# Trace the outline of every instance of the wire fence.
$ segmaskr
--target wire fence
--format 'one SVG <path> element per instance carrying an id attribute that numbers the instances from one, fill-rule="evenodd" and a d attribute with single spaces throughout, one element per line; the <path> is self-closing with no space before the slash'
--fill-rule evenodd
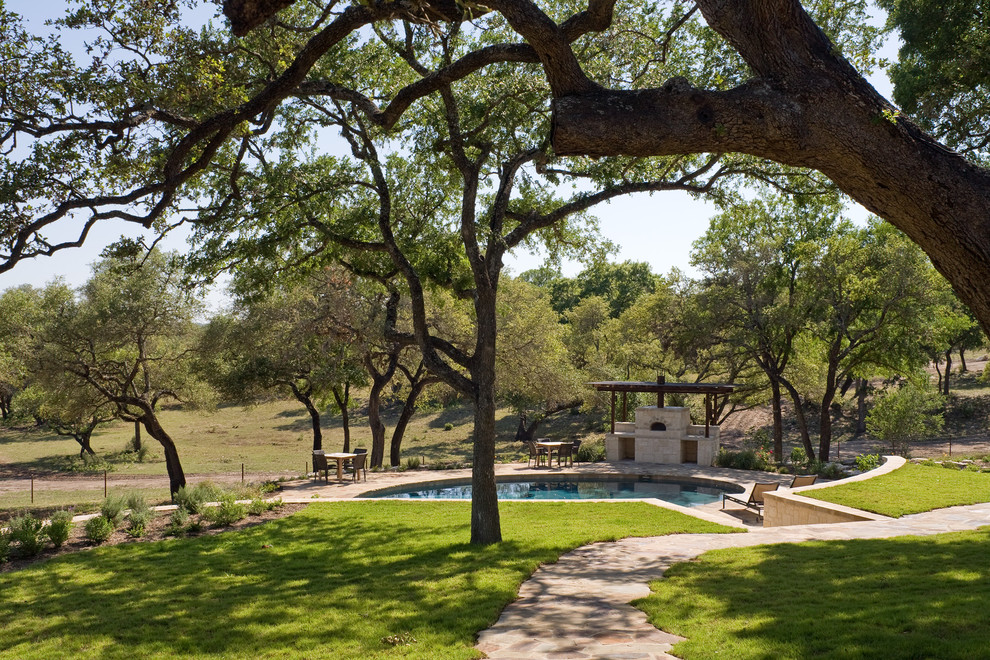
<path id="1" fill-rule="evenodd" d="M 120 474 L 106 469 L 98 473 L 65 475 L 32 475 L 7 478 L 0 477 L 0 509 L 18 508 L 25 506 L 66 506 L 79 502 L 90 502 L 106 498 L 109 494 L 124 491 L 140 491 L 150 498 L 170 499 L 170 481 L 167 475 L 155 476 Z M 186 480 L 188 484 L 210 481 L 224 485 L 253 483 L 298 477 L 294 474 L 264 472 L 260 473 L 249 472 L 245 463 L 241 463 L 239 472 L 187 475 Z M 303 475 L 309 474 L 310 464 L 307 460 L 303 465 Z"/>

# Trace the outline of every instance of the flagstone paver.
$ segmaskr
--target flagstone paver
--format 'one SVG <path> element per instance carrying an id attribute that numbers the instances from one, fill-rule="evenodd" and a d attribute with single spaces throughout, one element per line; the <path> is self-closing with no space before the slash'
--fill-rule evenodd
<path id="1" fill-rule="evenodd" d="M 505 609 L 495 625 L 480 634 L 477 647 L 491 658 L 536 660 L 555 658 L 673 658 L 667 653 L 680 638 L 658 630 L 648 623 L 645 614 L 629 605 L 629 601 L 649 595 L 648 581 L 660 578 L 667 566 L 689 560 L 711 549 L 814 540 L 881 538 L 906 535 L 928 535 L 990 526 L 990 503 L 941 510 L 881 521 L 750 529 L 746 534 L 686 534 L 661 537 L 633 538 L 581 547 L 561 557 L 557 563 L 542 566 L 520 588 L 519 598 Z"/>

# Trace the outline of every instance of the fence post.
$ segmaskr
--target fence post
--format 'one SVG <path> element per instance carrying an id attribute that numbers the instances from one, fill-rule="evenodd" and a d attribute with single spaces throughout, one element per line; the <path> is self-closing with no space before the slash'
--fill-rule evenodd
<path id="1" fill-rule="evenodd" d="M 244 483 L 245 479 L 245 470 L 244 463 L 242 463 L 241 468 L 241 480 L 242 484 Z"/>
<path id="2" fill-rule="evenodd" d="M 108 493 L 108 489 L 107 482 L 108 482 L 107 475 L 107 470 L 104 470 L 104 497 L 106 498 Z"/>
<path id="3" fill-rule="evenodd" d="M 31 479 L 31 502 L 33 505 L 34 501 L 34 478 L 32 474 Z"/>

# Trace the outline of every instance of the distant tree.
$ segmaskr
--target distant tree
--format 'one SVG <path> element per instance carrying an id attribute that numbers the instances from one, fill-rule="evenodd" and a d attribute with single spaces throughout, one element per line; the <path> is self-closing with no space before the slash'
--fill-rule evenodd
<path id="1" fill-rule="evenodd" d="M 910 443 L 940 432 L 943 428 L 945 399 L 936 389 L 932 388 L 926 376 L 922 374 L 906 381 L 899 387 L 886 390 L 876 399 L 872 408 L 867 414 L 866 422 L 868 432 L 879 440 L 890 443 L 893 452 L 906 455 L 910 447 Z"/>
<path id="2" fill-rule="evenodd" d="M 340 403 L 345 411 L 350 384 L 365 382 L 361 361 L 363 350 L 355 329 L 352 277 L 340 270 L 315 274 L 305 282 L 297 284 L 273 285 L 264 297 L 237 298 L 230 314 L 213 318 L 204 334 L 201 370 L 225 396 L 243 402 L 253 401 L 279 391 L 291 396 L 304 406 L 310 418 L 314 450 L 323 449 L 321 411 L 334 396 L 343 397 Z"/>
<path id="3" fill-rule="evenodd" d="M 987 17 L 988 9 L 984 0 L 953 0 L 946 2 L 931 0 L 881 0 L 877 3 L 888 12 L 888 24 L 898 31 L 901 41 L 898 60 L 889 67 L 889 74 L 894 86 L 894 99 L 901 109 L 919 122 L 924 128 L 945 141 L 948 146 L 965 154 L 973 161 L 986 163 L 990 153 L 990 22 Z"/>
<path id="4" fill-rule="evenodd" d="M 945 396 L 949 394 L 953 352 L 958 351 L 965 371 L 964 351 L 981 346 L 985 337 L 976 319 L 954 293 L 943 277 L 933 274 L 933 284 L 935 300 L 933 307 L 933 318 L 927 330 L 925 346 L 928 357 L 934 366 L 938 376 L 938 388 Z M 943 371 L 941 367 L 943 361 L 945 366 Z"/>
<path id="5" fill-rule="evenodd" d="M 843 381 L 879 373 L 886 375 L 913 373 L 925 361 L 922 347 L 923 327 L 934 301 L 931 286 L 935 273 L 927 257 L 896 228 L 875 220 L 866 227 L 838 231 L 826 238 L 808 271 L 808 284 L 814 292 L 816 303 L 804 346 L 824 369 L 816 389 L 819 414 L 819 459 L 828 461 L 832 435 L 832 405 Z"/>
<path id="6" fill-rule="evenodd" d="M 116 406 L 95 390 L 81 386 L 72 378 L 66 378 L 67 374 L 63 374 L 61 379 L 48 378 L 37 381 L 17 395 L 18 405 L 23 407 L 56 434 L 73 438 L 80 446 L 79 457 L 97 455 L 91 445 L 92 436 L 97 427 L 110 422 L 117 418 Z M 50 376 L 58 377 L 58 373 Z"/>
<path id="7" fill-rule="evenodd" d="M 582 300 L 563 317 L 568 323 L 566 342 L 573 362 L 578 368 L 586 371 L 597 379 L 611 374 L 615 367 L 610 362 L 609 345 L 606 328 L 610 318 L 607 300 L 599 296 L 591 296 Z"/>
<path id="8" fill-rule="evenodd" d="M 765 374 L 770 386 L 775 456 L 783 453 L 782 397 L 786 392 L 796 399 L 795 411 L 805 449 L 809 456 L 814 456 L 807 421 L 796 389 L 788 378 L 788 368 L 794 356 L 796 339 L 805 329 L 816 303 L 813 293 L 799 283 L 810 256 L 809 248 L 831 233 L 837 221 L 839 203 L 834 198 L 770 196 L 731 208 L 713 218 L 709 230 L 695 243 L 691 263 L 703 271 L 701 304 L 711 318 L 716 319 L 724 345 L 742 348 Z"/>
<path id="9" fill-rule="evenodd" d="M 163 448 L 172 494 L 186 483 L 175 442 L 163 426 L 158 416 L 158 404 L 165 400 L 179 401 L 191 405 L 205 405 L 212 402 L 212 392 L 191 370 L 196 341 L 194 320 L 200 308 L 199 300 L 183 281 L 183 274 L 173 256 L 154 250 L 140 258 L 124 245 L 119 250 L 105 252 L 105 257 L 94 266 L 93 277 L 82 287 L 78 299 L 50 299 L 32 356 L 34 370 L 42 379 L 46 373 L 65 374 L 113 407 L 118 418 L 142 424 L 149 435 L 159 442 Z"/>
<path id="10" fill-rule="evenodd" d="M 67 287 L 56 282 L 46 292 L 27 285 L 8 289 L 0 295 L 0 418 L 5 420 L 10 418 L 14 410 L 14 398 L 18 392 L 28 386 L 33 380 L 30 368 L 30 356 L 32 348 L 32 334 L 37 330 L 44 312 L 43 298 L 47 295 L 57 295 L 68 298 L 73 295 Z"/>
<path id="11" fill-rule="evenodd" d="M 581 405 L 587 392 L 586 377 L 571 364 L 564 340 L 566 329 L 551 306 L 548 292 L 518 279 L 504 278 L 499 291 L 497 307 L 498 338 L 496 360 L 496 391 L 499 398 L 509 404 L 519 417 L 516 441 L 527 441 L 533 439 L 539 427 L 550 416 Z"/>

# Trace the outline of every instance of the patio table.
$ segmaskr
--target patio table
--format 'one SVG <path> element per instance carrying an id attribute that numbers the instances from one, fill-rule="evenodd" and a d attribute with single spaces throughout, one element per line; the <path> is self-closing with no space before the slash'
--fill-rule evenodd
<path id="1" fill-rule="evenodd" d="M 547 460 L 547 464 L 548 468 L 552 460 L 554 451 L 558 451 L 558 466 L 560 466 L 559 448 L 564 445 L 573 445 L 573 442 L 541 440 L 536 441 L 538 447 L 546 448 L 548 453 Z"/>
<path id="2" fill-rule="evenodd" d="M 343 464 L 345 460 L 356 458 L 357 454 L 344 452 L 336 452 L 334 453 L 328 453 L 324 455 L 329 459 L 335 459 L 337 463 L 337 481 L 343 481 Z"/>

